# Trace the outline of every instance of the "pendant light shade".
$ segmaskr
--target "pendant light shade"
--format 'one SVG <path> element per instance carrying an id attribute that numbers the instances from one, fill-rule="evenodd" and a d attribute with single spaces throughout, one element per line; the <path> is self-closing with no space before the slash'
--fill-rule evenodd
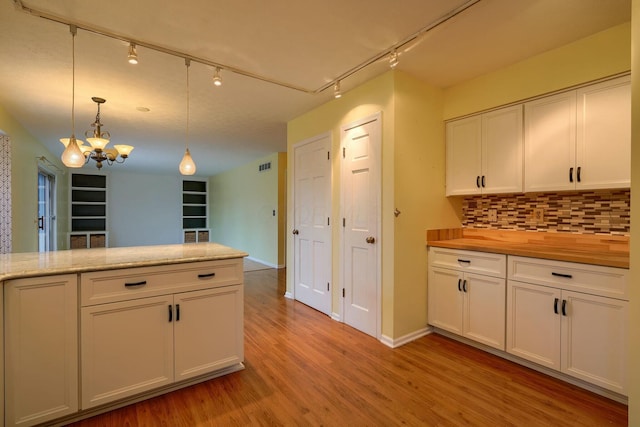
<path id="1" fill-rule="evenodd" d="M 61 159 L 64 165 L 71 168 L 81 168 L 85 163 L 85 157 L 80 147 L 84 142 L 75 139 L 75 119 L 74 115 L 75 99 L 75 38 L 77 31 L 76 26 L 70 25 L 70 32 L 72 36 L 72 93 L 71 124 L 72 130 L 70 138 L 64 138 L 59 141 L 66 145 L 61 157 Z"/>
<path id="2" fill-rule="evenodd" d="M 192 158 L 188 148 L 187 148 L 181 162 L 180 161 L 179 170 L 182 175 L 193 175 L 196 170 L 196 166 Z"/>
<path id="3" fill-rule="evenodd" d="M 78 142 L 82 143 L 81 141 L 77 141 L 74 135 L 72 134 L 65 149 L 62 154 L 61 159 L 64 165 L 71 168 L 78 168 L 82 167 L 85 163 L 85 157 L 82 151 L 79 146 Z"/>
<path id="4" fill-rule="evenodd" d="M 186 71 L 187 91 L 187 103 L 186 126 L 185 153 L 179 165 L 179 170 L 182 175 L 191 175 L 195 174 L 196 170 L 196 166 L 192 158 L 188 147 L 189 135 L 189 72 L 190 60 L 185 58 Z"/>

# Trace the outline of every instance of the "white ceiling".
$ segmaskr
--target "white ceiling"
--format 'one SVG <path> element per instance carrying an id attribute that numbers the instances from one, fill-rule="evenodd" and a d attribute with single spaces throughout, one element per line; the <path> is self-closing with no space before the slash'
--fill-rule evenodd
<path id="1" fill-rule="evenodd" d="M 234 0 L 194 0 L 189 2 L 142 0 L 22 0 L 23 6 L 61 17 L 63 21 L 99 29 L 142 44 L 154 45 L 314 92 L 458 8 L 468 0 L 314 0 Z M 449 86 L 630 20 L 632 0 L 481 0 L 403 48 L 398 69 L 439 87 Z M 79 138 L 95 119 L 96 107 L 90 97 L 97 96 L 107 99 L 100 112 L 104 128 L 112 134 L 112 144 L 128 144 L 136 146 L 126 164 L 110 167 L 135 171 L 175 173 L 184 150 L 186 122 L 186 69 L 183 58 L 138 46 L 139 65 L 129 65 L 126 60 L 128 42 L 78 29 L 76 40 L 76 134 Z M 222 70 L 223 87 L 212 86 L 213 67 L 192 61 L 190 69 L 190 129 L 189 146 L 201 176 L 209 176 L 277 151 L 286 151 L 286 122 L 332 99 L 332 88 L 314 95 Z M 17 0 L 0 0 L 0 105 L 58 157 L 64 148 L 57 140 L 71 134 L 71 38 L 68 26 L 19 11 Z M 342 81 L 343 92 L 389 69 L 385 57 Z M 139 112 L 137 107 L 148 107 L 150 112 Z"/>

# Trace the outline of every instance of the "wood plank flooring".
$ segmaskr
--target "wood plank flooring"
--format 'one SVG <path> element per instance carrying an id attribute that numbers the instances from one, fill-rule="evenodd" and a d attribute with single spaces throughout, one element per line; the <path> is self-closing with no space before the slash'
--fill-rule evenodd
<path id="1" fill-rule="evenodd" d="M 627 426 L 627 407 L 529 369 L 435 334 L 427 336 L 396 349 L 390 349 L 376 340 L 299 303 L 284 298 L 286 271 L 270 269 L 245 273 L 245 370 L 85 420 L 73 425 L 82 426 L 332 426 Z"/>

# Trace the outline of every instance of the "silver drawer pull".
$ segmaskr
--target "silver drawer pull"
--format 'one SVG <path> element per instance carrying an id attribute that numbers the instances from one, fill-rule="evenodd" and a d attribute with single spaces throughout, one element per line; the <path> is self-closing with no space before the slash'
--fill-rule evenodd
<path id="1" fill-rule="evenodd" d="M 567 274 L 553 272 L 551 273 L 553 276 L 567 278 L 571 279 L 573 275 Z"/>
<path id="2" fill-rule="evenodd" d="M 215 272 L 211 273 L 203 274 L 198 274 L 198 278 L 203 279 L 213 277 L 215 276 Z"/>
<path id="3" fill-rule="evenodd" d="M 142 286 L 147 284 L 147 283 L 146 279 L 145 281 L 136 282 L 132 283 L 125 283 L 124 285 L 125 287 L 129 287 Z"/>

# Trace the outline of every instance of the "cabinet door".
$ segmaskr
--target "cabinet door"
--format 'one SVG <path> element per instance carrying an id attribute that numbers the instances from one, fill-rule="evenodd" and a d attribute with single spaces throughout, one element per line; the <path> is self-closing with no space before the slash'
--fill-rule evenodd
<path id="1" fill-rule="evenodd" d="M 72 274 L 7 281 L 4 286 L 5 308 L 5 413 L 7 426 L 39 424 L 78 411 L 78 375 L 77 290 L 78 286 L 77 275 Z"/>
<path id="2" fill-rule="evenodd" d="M 524 161 L 525 173 L 524 192 L 566 190 L 575 189 L 576 172 L 575 167 L 576 119 L 576 91 L 571 91 L 525 103 L 525 139 L 524 143 L 525 149 Z"/>
<path id="3" fill-rule="evenodd" d="M 523 120 L 522 105 L 497 110 L 482 115 L 482 193 L 487 194 L 521 192 L 523 187 Z"/>
<path id="4" fill-rule="evenodd" d="M 562 296 L 566 303 L 566 316 L 562 316 L 562 371 L 573 376 L 621 394 L 627 395 L 626 367 L 627 363 L 627 346 L 628 302 L 614 299 L 573 292 L 563 291 Z"/>
<path id="5" fill-rule="evenodd" d="M 176 294 L 174 299 L 176 314 L 174 325 L 175 331 L 175 380 L 177 381 L 200 375 L 243 362 L 244 358 L 243 309 L 243 285 L 235 285 L 220 288 Z"/>
<path id="6" fill-rule="evenodd" d="M 480 180 L 481 174 L 481 116 L 475 116 L 464 119 L 452 121 L 446 124 L 446 196 L 481 194 Z"/>
<path id="7" fill-rule="evenodd" d="M 463 334 L 463 307 L 464 295 L 461 289 L 462 281 L 462 273 L 452 270 L 437 268 L 430 268 L 428 275 L 428 320 L 429 324 L 447 331 L 461 335 Z"/>
<path id="8" fill-rule="evenodd" d="M 559 289 L 511 281 L 507 281 L 507 352 L 539 364 L 553 369 L 560 370 L 561 293 Z M 558 314 L 555 313 L 557 307 Z"/>
<path id="9" fill-rule="evenodd" d="M 173 319 L 175 315 L 173 307 L 173 295 L 168 295 L 85 307 L 81 308 L 82 370 L 82 409 L 86 409 L 168 384 L 173 383 Z"/>
<path id="10" fill-rule="evenodd" d="M 463 289 L 465 298 L 464 311 L 464 336 L 468 338 L 501 350 L 505 350 L 505 304 L 506 290 L 505 279 L 473 274 L 465 274 L 463 280 Z"/>
<path id="11" fill-rule="evenodd" d="M 577 129 L 576 166 L 580 172 L 580 178 L 576 184 L 576 189 L 621 188 L 630 188 L 631 125 L 631 90 L 629 77 L 622 78 L 586 87 L 577 91 L 578 110 L 577 115 Z"/>

